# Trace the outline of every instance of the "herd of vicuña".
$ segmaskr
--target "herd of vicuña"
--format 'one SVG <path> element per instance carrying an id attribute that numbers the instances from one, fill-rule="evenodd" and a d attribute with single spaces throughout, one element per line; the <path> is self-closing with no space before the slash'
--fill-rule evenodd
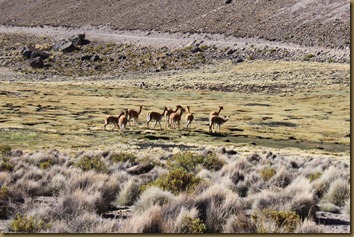
<path id="1" fill-rule="evenodd" d="M 190 106 L 188 105 L 184 109 L 181 105 L 177 105 L 175 109 L 168 107 L 163 107 L 163 112 L 150 111 L 147 113 L 147 117 L 146 124 L 148 128 L 151 121 L 154 121 L 154 130 L 158 123 L 162 131 L 161 121 L 165 116 L 165 128 L 180 129 L 180 125 L 182 116 L 184 112 L 186 112 L 185 119 L 186 123 L 185 127 L 189 130 L 192 126 L 192 123 L 194 119 L 193 113 L 191 113 Z M 123 134 L 127 126 L 128 123 L 131 127 L 130 120 L 133 120 L 133 125 L 134 127 L 137 123 L 140 115 L 142 111 L 143 106 L 141 104 L 138 111 L 131 109 L 125 109 L 117 116 L 110 115 L 105 118 L 104 129 L 105 131 L 108 124 L 113 124 L 115 128 L 119 128 Z M 225 115 L 225 118 L 220 117 L 219 115 L 223 107 L 219 105 L 219 111 L 211 111 L 209 118 L 209 132 L 216 132 L 218 129 L 220 133 L 220 125 L 226 122 L 230 117 Z"/>

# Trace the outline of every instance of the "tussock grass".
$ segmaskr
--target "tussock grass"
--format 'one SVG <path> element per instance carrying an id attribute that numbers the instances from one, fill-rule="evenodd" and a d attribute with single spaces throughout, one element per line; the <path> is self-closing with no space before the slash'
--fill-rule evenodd
<path id="1" fill-rule="evenodd" d="M 349 213 L 349 166 L 344 161 L 334 162 L 317 158 L 302 158 L 293 165 L 294 158 L 261 152 L 253 155 L 239 153 L 235 156 L 230 156 L 208 149 L 201 153 L 184 153 L 177 149 L 167 152 L 162 156 L 146 157 L 146 153 L 128 153 L 124 155 L 119 151 L 107 151 L 61 152 L 53 150 L 28 153 L 24 152 L 12 152 L 7 155 L 8 162 L 14 167 L 12 172 L 6 171 L 0 172 L 1 191 L 0 196 L 0 216 L 9 220 L 18 221 L 17 212 L 24 218 L 19 222 L 33 222 L 44 223 L 45 228 L 32 227 L 24 230 L 29 232 L 94 233 L 100 232 L 135 233 L 279 233 L 297 232 L 299 233 L 323 231 L 316 223 L 310 222 L 318 209 L 345 213 Z M 83 157 L 91 158 L 98 157 L 107 168 L 105 173 L 95 169 L 83 170 L 76 165 Z M 128 208 L 125 218 L 109 219 L 103 218 L 104 214 L 110 212 L 116 205 Z M 159 164 L 147 172 L 136 174 L 128 172 L 130 167 L 150 161 Z M 114 162 L 109 158 L 115 153 L 122 157 L 138 157 L 124 159 Z M 264 179 L 260 172 L 265 169 L 273 170 L 270 178 Z M 322 175 L 311 181 L 308 175 L 320 171 Z M 43 169 L 39 164 L 53 160 L 53 164 Z M 7 231 L 12 232 L 16 231 L 8 226 Z M 252 214 L 257 215 L 256 219 L 252 218 Z M 214 166 L 205 164 L 219 164 Z M 176 170 L 178 166 L 184 167 Z"/>
<path id="2" fill-rule="evenodd" d="M 345 180 L 341 178 L 339 178 L 332 182 L 328 190 L 324 195 L 323 199 L 329 202 L 339 206 L 344 206 L 347 199 L 349 198 L 350 194 L 350 185 L 347 180 Z"/>

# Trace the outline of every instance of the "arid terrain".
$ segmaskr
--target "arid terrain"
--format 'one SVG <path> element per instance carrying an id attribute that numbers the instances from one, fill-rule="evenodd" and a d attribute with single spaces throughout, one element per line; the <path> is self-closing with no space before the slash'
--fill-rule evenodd
<path id="1" fill-rule="evenodd" d="M 349 3 L 342 1 L 259 1 L 252 3 L 245 1 L 144 1 L 59 1 L 24 1 L 20 3 L 4 0 L 0 4 L 0 106 L 0 232 L 92 233 L 350 233 L 350 76 Z M 166 118 L 154 129 L 154 122 L 145 124 L 148 111 L 163 112 L 163 106 L 174 108 L 189 105 L 194 117 L 191 128 L 186 128 L 185 112 L 181 117 L 181 129 L 166 127 Z M 104 118 L 109 115 L 117 116 L 126 108 L 138 110 L 141 104 L 142 108 L 137 125 L 130 122 L 124 132 L 109 124 L 104 131 Z M 223 106 L 219 116 L 231 116 L 216 133 L 209 132 L 209 113 Z"/>

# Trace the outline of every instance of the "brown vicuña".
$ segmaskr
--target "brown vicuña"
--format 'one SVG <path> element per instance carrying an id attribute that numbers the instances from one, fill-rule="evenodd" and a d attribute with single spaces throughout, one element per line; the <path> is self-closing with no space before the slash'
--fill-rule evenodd
<path id="1" fill-rule="evenodd" d="M 124 133 L 124 131 L 126 127 L 128 120 L 128 110 L 125 110 L 125 111 L 124 115 L 121 115 L 119 119 L 119 126 L 122 133 Z"/>
<path id="2" fill-rule="evenodd" d="M 191 129 L 191 124 L 194 119 L 194 115 L 190 112 L 190 106 L 188 105 L 186 106 L 188 114 L 187 112 L 186 117 L 186 122 L 187 120 L 186 128 L 188 129 L 189 126 Z"/>
<path id="3" fill-rule="evenodd" d="M 214 125 L 216 125 L 216 129 L 214 131 L 215 133 L 217 129 L 218 129 L 220 133 L 220 125 L 224 123 L 230 119 L 230 117 L 228 116 L 225 117 L 225 119 L 221 118 L 222 117 L 216 116 L 215 115 L 211 117 L 210 120 L 209 128 L 209 132 L 212 132 L 212 127 L 214 130 Z"/>
<path id="4" fill-rule="evenodd" d="M 170 115 L 177 112 L 179 110 L 177 109 L 182 109 L 182 106 L 181 105 L 177 105 L 175 110 L 171 109 L 173 108 L 168 107 L 165 114 L 166 124 L 166 126 L 170 127 L 171 126 L 170 123 Z"/>
<path id="5" fill-rule="evenodd" d="M 105 121 L 104 128 L 104 130 L 106 130 L 106 126 L 109 124 L 114 124 L 114 128 L 113 129 L 117 127 L 119 127 L 119 120 L 122 115 L 124 115 L 124 112 L 120 112 L 122 113 L 118 116 L 115 116 L 111 115 L 107 116 L 104 121 Z"/>
<path id="6" fill-rule="evenodd" d="M 128 114 L 128 122 L 130 126 L 130 121 L 132 118 L 134 122 L 134 126 L 137 123 L 139 116 L 142 110 L 143 105 L 142 107 L 142 105 L 139 106 L 140 108 L 138 112 L 133 109 L 129 109 L 127 110 Z"/>
<path id="7" fill-rule="evenodd" d="M 179 130 L 180 128 L 180 122 L 183 112 L 187 111 L 185 109 L 181 107 L 181 109 L 180 113 L 172 113 L 170 116 L 170 121 L 169 123 L 171 127 L 172 128 L 176 129 L 176 123 L 178 127 Z"/>
<path id="8" fill-rule="evenodd" d="M 162 113 L 154 112 L 148 112 L 147 115 L 147 126 L 149 129 L 149 123 L 153 120 L 155 120 L 156 121 L 154 125 L 154 129 L 155 128 L 157 123 L 159 123 L 160 127 L 161 131 L 162 130 L 161 123 L 160 123 L 162 118 L 165 113 L 167 109 L 167 107 L 164 107 L 164 109 Z"/>

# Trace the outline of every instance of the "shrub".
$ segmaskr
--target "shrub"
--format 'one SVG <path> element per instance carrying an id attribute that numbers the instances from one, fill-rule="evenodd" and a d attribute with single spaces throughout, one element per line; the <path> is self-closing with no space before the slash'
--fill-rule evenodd
<path id="1" fill-rule="evenodd" d="M 342 179 L 338 179 L 331 183 L 331 184 L 326 194 L 325 192 L 324 199 L 327 200 L 329 202 L 339 206 L 344 206 L 345 202 L 349 196 L 350 194 L 350 186 L 346 180 Z"/>
<path id="2" fill-rule="evenodd" d="M 256 227 L 254 223 L 251 218 L 248 218 L 244 212 L 240 213 L 235 216 L 233 216 L 227 220 L 226 224 L 223 227 L 223 233 L 255 233 L 256 231 Z"/>
<path id="3" fill-rule="evenodd" d="M 46 160 L 48 161 L 41 162 L 39 165 L 40 168 L 42 169 L 46 169 L 52 166 L 53 165 L 53 161 L 51 160 Z"/>
<path id="4" fill-rule="evenodd" d="M 11 151 L 11 147 L 7 145 L 0 145 L 0 156 L 5 156 L 9 155 Z"/>
<path id="5" fill-rule="evenodd" d="M 121 205 L 125 206 L 126 205 L 132 205 L 138 197 L 140 192 L 138 184 L 133 180 L 129 180 L 125 185 L 118 197 L 118 204 Z"/>
<path id="6" fill-rule="evenodd" d="M 269 180 L 276 174 L 276 170 L 273 168 L 263 168 L 260 172 L 262 177 L 264 181 L 268 181 Z"/>
<path id="7" fill-rule="evenodd" d="M 83 170 L 83 171 L 87 171 L 92 169 L 98 171 L 98 172 L 107 173 L 108 171 L 108 169 L 103 160 L 98 156 L 91 158 L 87 156 L 83 156 L 75 165 L 75 166 Z"/>
<path id="8" fill-rule="evenodd" d="M 166 204 L 173 200 L 174 200 L 175 196 L 170 192 L 169 191 L 165 191 L 156 186 L 152 186 L 145 190 L 141 195 L 138 201 L 135 203 L 133 208 L 134 212 L 142 212 L 150 208 L 151 206 L 156 205 L 161 206 Z"/>
<path id="9" fill-rule="evenodd" d="M 183 216 L 182 222 L 181 233 L 204 233 L 206 230 L 205 224 L 198 218 L 193 218 L 186 216 L 184 218 Z"/>
<path id="10" fill-rule="evenodd" d="M 195 174 L 189 173 L 188 173 L 183 169 L 176 169 L 171 171 L 165 176 L 160 177 L 151 184 L 157 186 L 164 190 L 168 190 L 177 195 L 178 194 L 185 191 L 190 192 L 188 191 L 193 191 L 197 184 L 201 183 L 201 179 L 195 176 Z"/>
<path id="11" fill-rule="evenodd" d="M 0 218 L 6 218 L 8 213 L 7 212 L 7 208 L 8 198 L 9 192 L 7 186 L 2 186 L 0 190 Z"/>
<path id="12" fill-rule="evenodd" d="M 130 153 L 121 152 L 119 153 L 115 153 L 111 154 L 109 159 L 115 163 L 122 162 L 128 162 L 126 161 L 134 162 L 138 159 L 137 158 L 134 154 Z"/>
<path id="13" fill-rule="evenodd" d="M 299 215 L 292 211 L 280 211 L 272 209 L 266 209 L 259 213 L 254 213 L 252 216 L 253 221 L 256 223 L 257 227 L 257 232 L 260 233 L 269 233 L 269 229 L 267 229 L 267 225 L 264 224 L 268 222 L 269 221 L 274 222 L 277 228 L 279 228 L 279 232 L 292 233 L 296 230 L 297 226 L 301 223 Z"/>
<path id="14" fill-rule="evenodd" d="M 307 178 L 311 181 L 309 182 L 314 182 L 312 181 L 316 180 L 321 177 L 323 173 L 321 172 L 314 172 L 316 173 L 311 173 L 307 175 Z"/>
<path id="15" fill-rule="evenodd" d="M 168 165 L 173 169 L 181 167 L 187 171 L 188 172 L 194 172 L 198 164 L 202 165 L 205 169 L 217 171 L 218 170 L 224 165 L 223 161 L 219 159 L 215 153 L 210 153 L 202 155 L 200 154 L 195 154 L 191 152 L 186 152 L 184 153 L 179 153 L 175 154 L 172 158 L 172 162 L 171 160 L 168 161 Z"/>
<path id="16" fill-rule="evenodd" d="M 314 221 L 306 219 L 306 220 L 299 225 L 295 231 L 295 233 L 322 233 L 324 232 L 323 228 L 315 223 Z"/>
<path id="17" fill-rule="evenodd" d="M 10 231 L 16 232 L 29 233 L 39 232 L 46 229 L 50 227 L 46 222 L 37 218 L 32 216 L 28 217 L 17 214 L 17 215 L 16 219 L 12 220 L 10 223 Z"/>
<path id="18" fill-rule="evenodd" d="M 9 171 L 9 172 L 13 171 L 14 167 L 13 165 L 9 163 L 8 159 L 4 159 L 0 161 L 0 172 L 3 171 Z"/>

